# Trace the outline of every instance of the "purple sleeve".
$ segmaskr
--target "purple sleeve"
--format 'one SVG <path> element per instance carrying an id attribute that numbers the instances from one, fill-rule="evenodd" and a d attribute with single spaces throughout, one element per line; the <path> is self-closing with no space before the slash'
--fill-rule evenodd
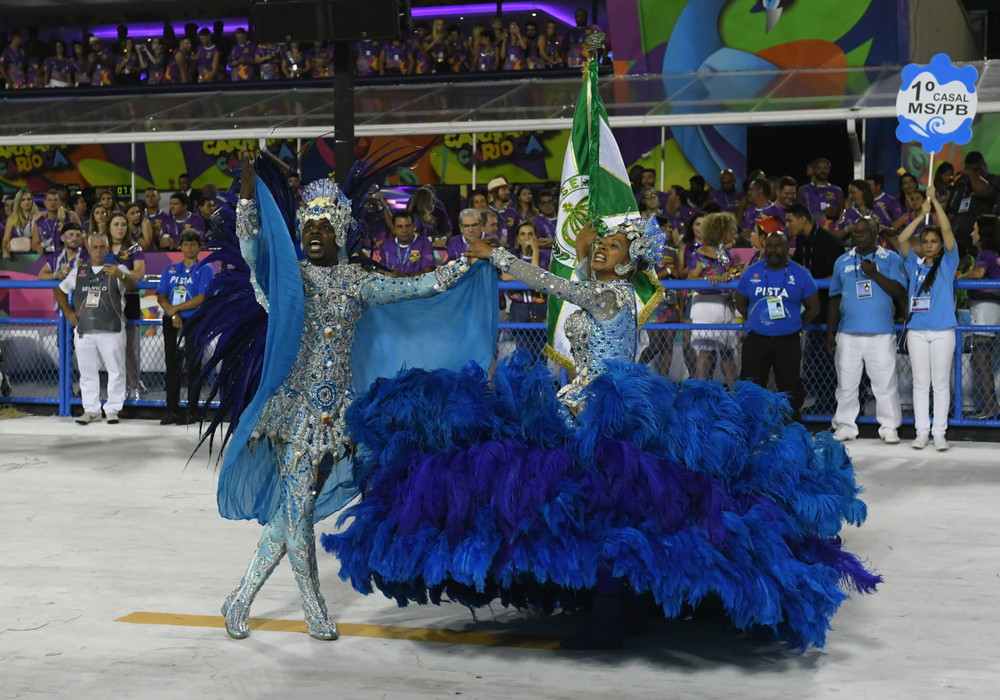
<path id="1" fill-rule="evenodd" d="M 206 226 L 203 218 L 197 213 L 193 213 L 191 218 L 186 225 L 197 230 L 202 234 L 206 234 Z"/>
<path id="2" fill-rule="evenodd" d="M 984 269 L 984 279 L 1000 279 L 1000 261 L 997 254 L 993 251 L 989 250 L 984 250 L 977 255 L 975 267 L 980 267 Z"/>
<path id="3" fill-rule="evenodd" d="M 430 270 L 436 267 L 433 248 L 429 239 L 423 238 L 419 243 L 421 253 L 418 271 Z"/>

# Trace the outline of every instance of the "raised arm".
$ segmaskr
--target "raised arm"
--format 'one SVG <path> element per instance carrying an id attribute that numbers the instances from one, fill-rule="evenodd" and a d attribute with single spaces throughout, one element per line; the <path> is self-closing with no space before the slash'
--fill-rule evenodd
<path id="1" fill-rule="evenodd" d="M 260 227 L 259 216 L 254 199 L 254 172 L 253 161 L 247 148 L 243 148 L 240 155 L 241 169 L 241 185 L 240 200 L 237 207 L 236 233 L 239 240 L 241 254 L 246 261 L 250 270 L 250 279 L 257 301 L 265 310 L 269 312 L 269 303 L 265 293 L 258 283 L 255 272 L 256 261 L 258 256 L 259 243 L 258 239 Z"/>
<path id="2" fill-rule="evenodd" d="M 927 190 L 927 197 L 934 209 L 941 229 L 942 237 L 945 249 L 949 253 L 955 250 L 956 241 L 948 218 L 942 206 L 936 197 L 936 194 L 932 183 Z"/>
<path id="3" fill-rule="evenodd" d="M 372 273 L 361 289 L 361 296 L 365 306 L 373 306 L 433 296 L 448 289 L 471 268 L 465 258 L 458 258 L 433 271 L 411 277 L 396 278 Z"/>
<path id="4" fill-rule="evenodd" d="M 915 231 L 922 221 L 924 217 L 930 210 L 930 203 L 926 198 L 920 212 L 903 230 L 900 234 L 898 238 L 899 251 L 904 260 L 908 259 L 912 248 L 909 242 Z"/>
<path id="5" fill-rule="evenodd" d="M 499 271 L 507 273 L 533 290 L 568 301 L 588 311 L 604 322 L 617 316 L 623 306 L 613 288 L 609 285 L 592 280 L 573 280 L 565 279 L 519 259 L 503 248 L 495 248 L 488 259 Z"/>

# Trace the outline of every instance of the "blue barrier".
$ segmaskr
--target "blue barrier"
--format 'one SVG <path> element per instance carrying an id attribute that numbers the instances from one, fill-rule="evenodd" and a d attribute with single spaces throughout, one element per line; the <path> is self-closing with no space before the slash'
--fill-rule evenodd
<path id="1" fill-rule="evenodd" d="M 0 318 L 0 340 L 31 328 L 40 334 L 46 329 L 54 329 L 54 333 L 38 336 L 38 346 L 55 345 L 41 348 L 55 357 L 54 368 L 38 367 L 27 373 L 28 384 L 23 383 L 25 373 L 21 372 L 22 388 L 15 382 L 15 395 L 0 399 L 7 402 L 49 404 L 57 405 L 60 416 L 70 416 L 71 406 L 80 404 L 80 399 L 74 396 L 75 371 L 72 344 L 72 327 L 61 314 L 57 319 Z M 975 385 L 969 393 L 965 391 L 968 353 L 963 352 L 967 338 L 979 338 L 978 334 L 995 333 L 1000 339 L 1000 326 L 978 326 L 960 325 L 955 330 L 956 338 L 951 425 L 967 427 L 1000 427 L 997 416 L 990 420 L 966 417 L 965 403 L 967 399 L 976 400 Z M 744 332 L 743 326 L 731 324 L 647 323 L 643 328 L 647 339 L 656 334 L 658 346 L 650 341 L 649 347 L 655 351 L 673 353 L 677 340 L 681 339 L 682 355 L 687 353 L 685 334 L 689 337 L 692 331 L 715 332 L 721 338 L 735 333 L 737 348 Z M 545 341 L 546 323 L 500 323 L 501 336 L 498 348 L 506 342 L 505 352 L 510 350 L 510 345 L 537 347 Z M 663 286 L 668 289 L 687 290 L 736 289 L 735 281 L 712 286 L 709 282 L 663 280 Z M 0 289 L 54 289 L 58 283 L 54 281 L 17 281 L 0 279 Z M 988 280 L 956 280 L 955 289 L 996 288 L 997 282 Z M 139 398 L 125 401 L 128 406 L 165 406 L 165 400 Z M 500 290 L 522 291 L 529 288 L 519 282 L 499 282 Z M 827 413 L 811 413 L 805 408 L 802 416 L 808 420 L 829 421 L 832 417 Z M 161 320 L 128 321 L 129 326 L 162 327 Z M 146 334 L 138 333 L 139 345 L 137 351 L 140 367 L 138 381 L 142 383 L 142 340 Z M 31 396 L 23 393 L 34 384 L 52 385 L 55 391 L 35 390 Z M 900 361 L 899 371 L 904 380 L 909 376 L 909 360 L 907 356 Z M 814 325 L 804 328 L 805 334 L 825 334 L 825 326 Z M 835 376 L 820 377 L 829 392 L 837 386 Z M 143 281 L 138 288 L 156 290 L 157 284 Z M 859 415 L 858 422 L 876 422 L 873 416 Z M 904 410 L 904 423 L 913 423 L 912 413 Z M 830 280 L 816 280 L 819 288 L 828 288 Z M 560 380 L 565 383 L 568 379 L 563 369 Z"/>

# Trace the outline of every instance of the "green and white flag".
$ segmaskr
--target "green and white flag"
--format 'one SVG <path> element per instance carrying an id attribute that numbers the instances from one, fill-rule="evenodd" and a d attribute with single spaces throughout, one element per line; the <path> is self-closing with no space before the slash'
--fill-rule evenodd
<path id="1" fill-rule="evenodd" d="M 598 63 L 592 60 L 589 65 L 575 110 L 571 136 L 564 159 L 557 224 L 550 271 L 564 278 L 572 278 L 577 261 L 575 243 L 577 234 L 590 219 L 601 218 L 607 226 L 617 225 L 628 215 L 637 216 L 637 204 L 618 145 L 611 131 L 606 110 L 598 89 Z M 567 370 L 573 370 L 568 341 L 563 328 L 566 318 L 580 307 L 550 296 L 548 300 L 548 343 L 544 353 Z M 634 275 L 633 280 L 637 297 L 637 310 L 640 327 L 662 298 L 663 289 L 652 272 L 645 275 Z"/>

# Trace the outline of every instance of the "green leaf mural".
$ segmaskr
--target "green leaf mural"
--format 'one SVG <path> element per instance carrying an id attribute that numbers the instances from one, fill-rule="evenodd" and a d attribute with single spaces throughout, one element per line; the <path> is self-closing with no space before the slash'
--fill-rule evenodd
<path id="1" fill-rule="evenodd" d="M 642 35 L 642 45 L 644 53 L 651 51 L 654 47 L 666 43 L 671 35 L 678 18 L 690 0 L 637 0 L 639 7 L 639 15 L 642 19 L 640 28 Z"/>
<path id="2" fill-rule="evenodd" d="M 78 171 L 86 182 L 94 186 L 111 186 L 129 184 L 132 176 L 130 171 L 107 161 L 95 159 L 82 159 L 78 165 Z M 151 186 L 148 181 L 137 175 L 135 180 L 137 192 Z"/>

